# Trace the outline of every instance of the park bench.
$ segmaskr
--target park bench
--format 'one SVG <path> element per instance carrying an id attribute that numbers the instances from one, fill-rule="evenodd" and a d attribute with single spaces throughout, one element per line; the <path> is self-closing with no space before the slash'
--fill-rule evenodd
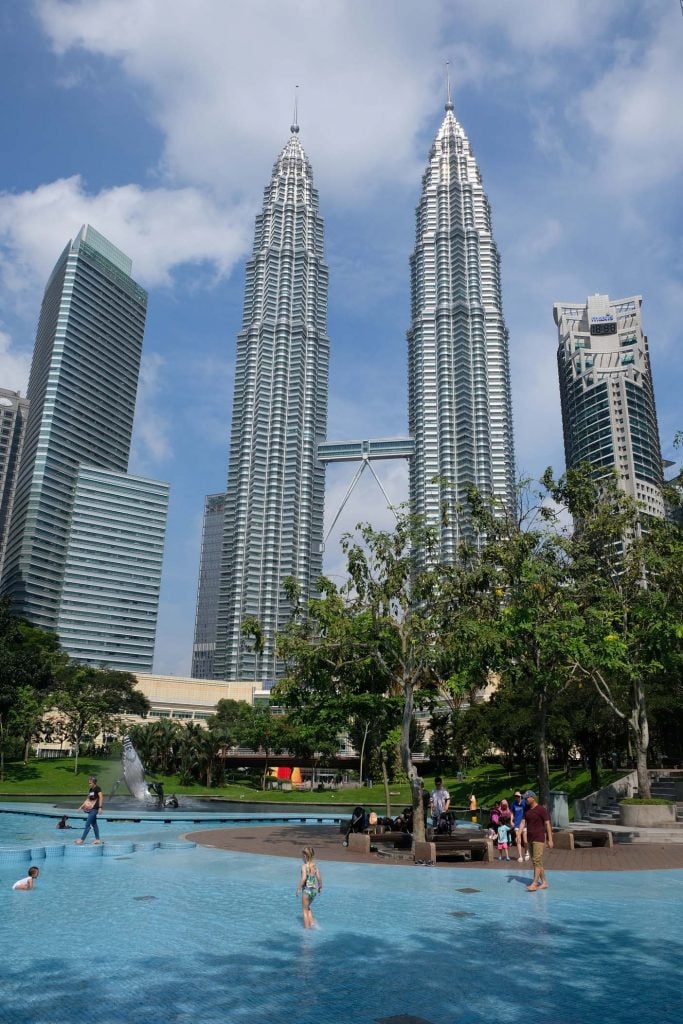
<path id="1" fill-rule="evenodd" d="M 613 834 L 607 829 L 569 829 L 553 833 L 553 844 L 556 849 L 564 849 L 573 850 L 584 846 L 613 848 Z"/>
<path id="2" fill-rule="evenodd" d="M 415 844 L 415 860 L 430 863 L 455 857 L 462 857 L 469 860 L 481 860 L 485 862 L 494 862 L 494 851 L 493 840 L 484 835 L 478 835 L 472 836 L 471 832 L 462 832 L 449 835 L 436 835 L 429 841 Z"/>
<path id="3" fill-rule="evenodd" d="M 378 831 L 374 834 L 370 835 L 371 848 L 385 847 L 389 846 L 395 849 L 409 849 L 412 845 L 413 836 L 409 833 L 396 831 Z"/>
<path id="4" fill-rule="evenodd" d="M 409 833 L 382 831 L 373 832 L 367 831 L 360 833 L 349 833 L 348 838 L 348 850 L 368 854 L 372 851 L 391 849 L 410 849 L 412 845 L 412 837 Z"/>

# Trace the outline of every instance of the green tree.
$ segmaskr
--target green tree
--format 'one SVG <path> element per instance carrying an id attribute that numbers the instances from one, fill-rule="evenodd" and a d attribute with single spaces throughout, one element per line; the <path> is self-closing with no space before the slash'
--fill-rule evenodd
<path id="1" fill-rule="evenodd" d="M 13 730 L 24 739 L 29 716 L 29 706 L 41 701 L 56 685 L 55 674 L 59 666 L 67 660 L 60 648 L 56 635 L 36 628 L 12 615 L 9 598 L 2 598 L 0 602 L 0 780 L 4 778 L 5 742 Z"/>
<path id="2" fill-rule="evenodd" d="M 14 701 L 8 715 L 8 728 L 11 733 L 21 738 L 24 750 L 24 762 L 28 763 L 31 739 L 40 732 L 48 698 L 44 695 L 40 696 L 32 686 L 24 685 L 17 688 Z"/>
<path id="3" fill-rule="evenodd" d="M 620 490 L 615 476 L 595 477 L 586 466 L 555 481 L 549 471 L 545 480 L 553 495 L 573 517 L 576 527 L 567 544 L 575 596 L 584 625 L 583 647 L 568 652 L 576 679 L 590 680 L 601 699 L 627 727 L 636 758 L 639 794 L 649 798 L 650 782 L 647 769 L 650 738 L 648 698 L 681 677 L 683 670 L 683 539 L 679 526 L 644 514 L 637 504 Z"/>
<path id="4" fill-rule="evenodd" d="M 246 704 L 240 727 L 239 743 L 256 751 L 262 750 L 265 756 L 262 778 L 262 790 L 266 788 L 269 766 L 269 760 L 272 755 L 281 753 L 286 747 L 288 738 L 286 722 L 282 720 L 281 716 L 274 715 L 267 706 L 254 706 Z"/>
<path id="5" fill-rule="evenodd" d="M 547 803 L 550 789 L 548 739 L 549 720 L 553 707 L 572 681 L 572 655 L 581 644 L 583 623 L 573 591 L 563 539 L 555 528 L 555 514 L 545 505 L 546 493 L 534 493 L 525 482 L 520 487 L 516 506 L 511 509 L 471 491 L 469 500 L 472 519 L 479 532 L 479 550 L 463 551 L 457 564 L 444 570 L 444 581 L 439 582 L 440 592 L 436 595 L 443 657 L 452 661 L 461 688 L 497 679 L 500 692 L 499 702 L 507 691 L 523 704 L 533 728 L 541 802 Z M 499 718 L 498 744 L 503 746 L 506 728 Z"/>
<path id="6" fill-rule="evenodd" d="M 52 698 L 52 705 L 64 718 L 68 737 L 75 749 L 74 773 L 78 773 L 78 761 L 81 743 L 84 736 L 114 731 L 118 725 L 118 716 L 123 714 L 144 715 L 150 710 L 149 700 L 136 688 L 133 674 L 109 669 L 69 663 L 59 671 L 59 688 Z"/>
<path id="7" fill-rule="evenodd" d="M 342 542 L 347 559 L 349 582 L 338 590 L 328 579 L 319 581 L 323 597 L 309 604 L 307 616 L 294 615 L 292 624 L 278 639 L 278 650 L 287 662 L 289 679 L 278 688 L 279 697 L 293 713 L 297 706 L 324 709 L 329 725 L 339 733 L 366 722 L 368 694 L 375 700 L 375 710 L 389 697 L 399 702 L 393 705 L 400 715 L 400 761 L 411 787 L 416 839 L 424 839 L 420 779 L 412 758 L 411 735 L 416 704 L 422 700 L 422 690 L 434 685 L 437 641 L 418 587 L 422 575 L 416 568 L 414 553 L 416 543 L 423 551 L 431 546 L 431 533 L 421 529 L 413 518 L 401 512 L 394 532 L 375 531 L 369 524 L 360 524 L 354 536 L 347 535 Z M 390 715 L 382 722 L 382 731 L 390 732 L 392 723 Z"/>

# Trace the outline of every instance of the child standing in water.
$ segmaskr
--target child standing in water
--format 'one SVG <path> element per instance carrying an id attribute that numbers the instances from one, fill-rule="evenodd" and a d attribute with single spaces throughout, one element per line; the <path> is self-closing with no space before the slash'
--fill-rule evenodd
<path id="1" fill-rule="evenodd" d="M 297 896 L 301 891 L 304 928 L 316 927 L 316 923 L 311 910 L 312 903 L 316 895 L 322 892 L 322 879 L 319 869 L 314 860 L 314 850 L 311 846 L 302 850 L 303 861 L 299 883 L 296 890 Z"/>

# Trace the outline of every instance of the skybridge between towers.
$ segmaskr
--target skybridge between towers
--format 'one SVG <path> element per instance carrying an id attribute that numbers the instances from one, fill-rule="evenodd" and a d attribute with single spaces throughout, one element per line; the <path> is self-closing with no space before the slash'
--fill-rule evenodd
<path id="1" fill-rule="evenodd" d="M 415 443 L 413 437 L 397 437 L 397 438 L 332 441 L 319 442 L 317 448 L 318 459 L 322 464 L 348 462 L 358 462 L 359 466 L 348 488 L 332 523 L 325 536 L 326 544 L 352 493 L 366 468 L 369 468 L 389 507 L 394 508 L 371 462 L 378 460 L 406 459 L 411 461 L 415 451 Z"/>

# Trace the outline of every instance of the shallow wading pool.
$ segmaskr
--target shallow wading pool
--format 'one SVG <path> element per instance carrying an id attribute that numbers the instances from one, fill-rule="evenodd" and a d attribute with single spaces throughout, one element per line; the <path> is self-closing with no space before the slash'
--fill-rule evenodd
<path id="1" fill-rule="evenodd" d="M 32 893 L 10 890 L 28 864 L 0 864 L 0 918 L 3 924 L 1 1024 L 234 1024 L 273 1024 L 339 1024 L 415 1018 L 434 1024 L 489 1024 L 493 1022 L 548 1024 L 659 1022 L 673 1019 L 683 952 L 680 930 L 683 871 L 553 873 L 549 891 L 527 894 L 528 872 L 508 872 L 324 863 L 324 892 L 313 904 L 321 929 L 304 933 L 295 891 L 299 869 L 298 861 L 181 847 L 165 852 L 156 848 L 118 856 L 71 856 L 37 862 L 42 872 Z M 45 823 L 18 815 L 32 843 Z M 173 825 L 161 833 L 174 841 L 188 826 Z M 103 824 L 104 843 L 113 840 Z"/>

